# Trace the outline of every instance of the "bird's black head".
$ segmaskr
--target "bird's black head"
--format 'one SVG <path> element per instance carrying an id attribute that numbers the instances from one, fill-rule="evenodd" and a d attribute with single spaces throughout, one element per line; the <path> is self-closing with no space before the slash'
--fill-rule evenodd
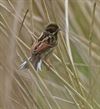
<path id="1" fill-rule="evenodd" d="M 53 24 L 49 24 L 46 28 L 46 30 L 45 28 L 46 32 L 48 32 L 52 34 L 57 34 L 60 29 L 59 29 L 58 25 L 51 23 Z"/>

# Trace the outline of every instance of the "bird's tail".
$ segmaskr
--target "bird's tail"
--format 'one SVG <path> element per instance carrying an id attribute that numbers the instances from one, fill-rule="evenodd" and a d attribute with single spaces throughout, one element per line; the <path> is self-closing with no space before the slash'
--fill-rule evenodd
<path id="1" fill-rule="evenodd" d="M 41 56 L 36 55 L 38 56 L 30 57 L 28 59 L 32 64 L 36 71 L 37 69 L 37 71 L 42 69 L 41 68 L 42 61 L 40 57 Z M 24 61 L 19 67 L 19 71 L 20 70 L 28 69 L 29 68 L 29 64 L 28 61 Z"/>
<path id="2" fill-rule="evenodd" d="M 36 55 L 35 57 L 34 55 L 34 59 L 33 57 L 31 61 L 33 66 L 34 66 L 35 70 L 40 71 L 38 70 L 42 71 L 41 70 L 42 61 L 40 55 Z"/>
<path id="3" fill-rule="evenodd" d="M 25 61 L 19 66 L 19 70 L 29 69 L 28 68 L 28 61 L 27 60 Z M 28 59 L 30 62 L 31 58 L 31 57 L 29 57 Z"/>

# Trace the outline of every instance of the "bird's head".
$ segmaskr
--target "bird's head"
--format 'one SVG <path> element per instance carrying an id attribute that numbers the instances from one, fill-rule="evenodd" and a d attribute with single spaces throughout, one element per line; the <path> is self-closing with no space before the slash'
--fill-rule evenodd
<path id="1" fill-rule="evenodd" d="M 50 23 L 52 24 L 50 24 L 46 27 L 45 31 L 48 32 L 53 35 L 57 34 L 60 30 L 59 26 L 56 24 Z"/>

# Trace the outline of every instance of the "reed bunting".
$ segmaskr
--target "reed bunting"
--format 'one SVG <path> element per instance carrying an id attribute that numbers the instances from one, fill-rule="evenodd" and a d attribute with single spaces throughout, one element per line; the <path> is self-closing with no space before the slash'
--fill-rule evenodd
<path id="1" fill-rule="evenodd" d="M 32 45 L 30 52 L 30 57 L 28 59 L 32 64 L 36 70 L 41 70 L 41 68 L 42 60 L 49 54 L 51 53 L 49 52 L 52 52 L 54 47 L 58 46 L 57 45 L 58 39 L 57 41 L 58 37 L 57 35 L 60 30 L 58 26 L 58 25 L 51 23 L 53 24 L 49 24 L 45 29 L 43 33 L 42 31 L 42 33 L 38 39 L 35 43 L 35 44 Z M 25 61 L 20 65 L 20 69 L 23 69 L 28 68 L 28 63 L 29 62 Z"/>

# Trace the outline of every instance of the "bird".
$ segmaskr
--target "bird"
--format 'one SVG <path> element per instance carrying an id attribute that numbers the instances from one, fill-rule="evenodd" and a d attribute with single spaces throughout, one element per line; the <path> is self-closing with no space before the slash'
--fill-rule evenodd
<path id="1" fill-rule="evenodd" d="M 53 51 L 53 49 L 57 46 L 58 42 L 58 33 L 60 30 L 60 29 L 58 25 L 54 23 L 49 23 L 51 24 L 47 25 L 43 32 L 42 32 L 40 36 L 35 43 L 34 42 L 30 50 L 30 55 L 28 59 L 32 64 L 36 71 L 41 70 L 41 66 L 43 59 Z M 24 61 L 19 67 L 20 71 L 22 69 L 27 69 L 29 68 L 29 64 L 28 61 Z"/>

